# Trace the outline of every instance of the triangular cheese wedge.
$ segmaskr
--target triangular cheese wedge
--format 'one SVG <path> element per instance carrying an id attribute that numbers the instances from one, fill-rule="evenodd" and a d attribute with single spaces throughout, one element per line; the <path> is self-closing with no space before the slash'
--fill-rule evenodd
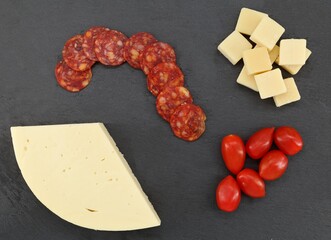
<path id="1" fill-rule="evenodd" d="M 133 230 L 160 226 L 160 220 L 125 159 L 116 146 L 114 141 L 102 123 L 89 123 L 85 124 L 54 125 L 42 126 L 12 127 L 11 131 L 16 158 L 24 179 L 36 197 L 51 211 L 63 219 L 76 225 L 91 229 L 112 231 Z"/>

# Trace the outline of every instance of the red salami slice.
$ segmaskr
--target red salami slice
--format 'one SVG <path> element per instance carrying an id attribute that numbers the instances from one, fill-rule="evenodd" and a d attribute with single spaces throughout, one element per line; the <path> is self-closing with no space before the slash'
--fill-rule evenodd
<path id="1" fill-rule="evenodd" d="M 193 104 L 185 104 L 176 108 L 175 112 L 173 114 L 170 119 L 170 123 L 173 133 L 178 137 L 184 140 L 189 141 L 195 141 L 204 133 L 205 129 L 205 125 L 206 115 L 200 107 Z"/>
<path id="2" fill-rule="evenodd" d="M 141 68 L 147 76 L 151 70 L 159 63 L 164 62 L 172 62 L 176 63 L 176 57 L 174 49 L 168 44 L 163 42 L 157 42 L 147 46 L 143 52 L 140 56 L 140 62 Z"/>
<path id="3" fill-rule="evenodd" d="M 145 32 L 140 32 L 136 34 L 131 36 L 125 44 L 124 51 L 124 57 L 125 59 L 133 68 L 140 69 L 140 65 L 139 56 L 143 51 L 147 45 L 157 42 L 157 41 L 154 36 L 149 33 Z"/>
<path id="4" fill-rule="evenodd" d="M 116 66 L 120 65 L 125 62 L 124 56 L 123 55 L 124 45 L 127 40 L 127 37 L 122 33 L 118 31 L 114 30 L 105 30 L 98 35 L 95 41 L 95 52 L 98 59 L 102 64 L 107 65 Z"/>
<path id="5" fill-rule="evenodd" d="M 156 102 L 156 107 L 158 112 L 161 117 L 167 121 L 169 121 L 171 116 L 175 111 L 176 108 L 181 105 L 191 103 L 193 102 L 192 96 L 187 88 L 179 86 L 181 87 L 168 87 L 163 90 L 157 97 Z"/>
<path id="6" fill-rule="evenodd" d="M 84 33 L 84 41 L 82 46 L 85 54 L 90 60 L 94 61 L 98 61 L 98 59 L 94 51 L 95 45 L 95 41 L 97 37 L 100 33 L 104 31 L 109 28 L 101 27 L 93 27 L 89 29 Z"/>
<path id="7" fill-rule="evenodd" d="M 62 51 L 63 58 L 67 65 L 71 68 L 76 71 L 85 71 L 91 68 L 92 66 L 95 62 L 89 59 L 85 54 L 82 47 L 84 40 L 83 36 L 81 35 L 77 35 L 71 38 L 66 42 Z"/>
<path id="8" fill-rule="evenodd" d="M 160 63 L 153 68 L 149 73 L 147 79 L 147 86 L 150 92 L 155 96 L 156 96 L 166 87 L 172 87 L 183 86 L 184 84 L 184 76 L 182 72 L 178 66 L 174 63 L 170 63 L 162 62 L 164 63 Z"/>
<path id="9" fill-rule="evenodd" d="M 92 73 L 91 69 L 89 69 L 85 71 L 76 71 L 70 68 L 64 61 L 60 61 L 56 66 L 55 70 L 55 74 L 58 84 L 63 88 L 68 91 L 73 92 L 78 92 L 85 88 L 90 82 L 92 77 Z"/>

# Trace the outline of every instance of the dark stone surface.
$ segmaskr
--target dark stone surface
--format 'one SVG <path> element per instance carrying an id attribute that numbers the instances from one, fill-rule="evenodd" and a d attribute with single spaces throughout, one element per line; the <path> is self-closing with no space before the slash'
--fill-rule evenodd
<path id="1" fill-rule="evenodd" d="M 330 64 L 330 1 L 215 1 L 155 1 L 40 1 L 1 0 L 0 5 L 0 71 L 0 240 L 47 240 L 155 239 L 247 239 L 285 240 L 290 239 L 331 239 L 331 200 L 330 173 L 331 119 L 330 96 L 331 77 Z M 104 121 L 162 219 L 162 226 L 157 228 L 130 232 L 99 232 L 77 227 L 62 220 L 44 207 L 31 193 L 20 174 L 13 152 L 9 128 L 14 125 L 26 125 L 89 122 Z M 115 69 L 98 65 L 93 68 L 93 79 L 91 85 L 81 93 L 71 94 L 61 89 L 55 81 L 54 68 L 61 55 L 62 46 L 69 37 L 95 25 L 102 25 L 122 31 L 129 36 L 139 31 L 149 31 L 160 40 L 170 43 L 176 50 L 178 62 L 186 76 L 186 84 L 192 92 L 196 104 L 200 105 L 205 109 L 208 119 L 206 133 L 199 141 L 191 143 L 182 141 L 173 136 L 168 124 L 157 115 L 154 104 L 155 98 L 147 91 L 144 74 L 126 64 Z M 243 63 L 233 67 L 215 48 L 234 28 L 240 9 L 244 6 L 266 12 L 287 29 L 283 38 L 306 38 L 313 53 L 306 66 L 295 76 L 302 98 L 300 102 L 279 108 L 275 107 L 272 99 L 262 100 L 253 91 L 237 85 L 235 81 Z M 235 213 L 229 214 L 218 211 L 214 199 L 214 191 L 219 181 L 228 174 L 223 164 L 219 151 L 219 142 L 225 134 L 236 133 L 247 139 L 251 133 L 262 127 L 292 125 L 301 132 L 305 143 L 304 150 L 296 156 L 290 158 L 289 168 L 284 176 L 275 182 L 267 183 L 267 197 L 256 201 L 243 196 L 239 209 Z M 257 163 L 247 163 L 255 168 Z"/>

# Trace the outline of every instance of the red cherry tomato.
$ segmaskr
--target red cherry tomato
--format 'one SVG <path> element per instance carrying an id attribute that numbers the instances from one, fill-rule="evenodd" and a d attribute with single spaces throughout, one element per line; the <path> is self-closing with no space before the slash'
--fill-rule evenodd
<path id="1" fill-rule="evenodd" d="M 237 181 L 240 188 L 245 194 L 253 198 L 261 198 L 265 196 L 265 184 L 263 180 L 256 171 L 255 171 L 251 169 L 247 168 L 243 170 L 237 175 Z"/>
<path id="2" fill-rule="evenodd" d="M 283 126 L 276 129 L 274 136 L 274 141 L 277 146 L 281 151 L 287 155 L 294 155 L 303 149 L 303 141 L 301 136 L 296 129 L 287 126 Z"/>
<path id="3" fill-rule="evenodd" d="M 259 165 L 259 175 L 265 180 L 274 180 L 280 178 L 285 172 L 287 168 L 288 164 L 288 159 L 284 153 L 278 150 L 273 150 L 269 152 L 268 152 L 262 159 Z"/>
<path id="4" fill-rule="evenodd" d="M 237 174 L 241 171 L 244 166 L 245 160 L 246 155 L 244 142 L 242 140 L 239 136 L 230 134 L 232 135 L 225 136 L 222 141 L 221 144 L 221 151 L 224 162 L 226 166 L 230 172 L 236 175 Z"/>
<path id="5" fill-rule="evenodd" d="M 230 175 L 226 177 L 219 183 L 219 184 L 216 191 L 216 199 L 217 205 L 219 209 L 227 212 L 231 212 L 235 211 L 238 207 L 240 203 L 241 199 L 241 192 L 239 187 L 235 179 Z"/>
<path id="6" fill-rule="evenodd" d="M 254 133 L 248 140 L 246 144 L 246 152 L 251 158 L 256 160 L 261 158 L 270 150 L 272 143 L 273 139 L 274 127 L 270 127 L 272 128 L 264 128 Z"/>

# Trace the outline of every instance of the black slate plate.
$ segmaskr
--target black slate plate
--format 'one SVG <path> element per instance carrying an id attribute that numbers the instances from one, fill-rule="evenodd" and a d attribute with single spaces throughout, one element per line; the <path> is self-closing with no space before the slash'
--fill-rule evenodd
<path id="1" fill-rule="evenodd" d="M 330 172 L 331 119 L 330 96 L 331 77 L 330 58 L 330 15 L 331 3 L 327 1 L 186 1 L 114 1 L 16 1 L 2 0 L 0 4 L 0 63 L 0 230 L 0 240 L 23 239 L 27 240 L 106 239 L 272 239 L 329 239 L 331 234 L 331 204 Z M 162 219 L 162 227 L 132 232 L 98 232 L 77 227 L 60 219 L 45 208 L 31 193 L 21 176 L 14 157 L 9 130 L 10 126 L 44 124 L 90 122 L 104 122 L 127 159 Z M 93 81 L 89 87 L 80 93 L 72 94 L 61 89 L 56 83 L 54 76 L 54 67 L 60 56 L 63 45 L 68 38 L 94 25 L 103 25 L 122 31 L 129 36 L 140 31 L 152 32 L 158 39 L 169 43 L 175 47 L 180 65 L 186 75 L 186 83 L 195 98 L 195 102 L 204 108 L 208 117 L 206 134 L 198 141 L 191 143 L 182 141 L 173 136 L 169 126 L 156 113 L 153 96 L 147 91 L 144 75 L 126 64 L 115 69 L 98 65 L 93 68 Z M 216 51 L 217 44 L 233 30 L 241 7 L 246 7 L 266 12 L 286 28 L 284 38 L 306 38 L 313 53 L 307 64 L 295 78 L 302 97 L 300 102 L 277 109 L 271 99 L 262 101 L 257 94 L 236 84 L 235 80 L 241 69 L 242 63 L 234 67 Z M 293 125 L 301 132 L 305 142 L 305 149 L 295 157 L 291 157 L 289 167 L 284 177 L 267 185 L 267 197 L 256 201 L 243 196 L 239 210 L 229 215 L 218 211 L 214 199 L 214 191 L 219 181 L 228 174 L 222 162 L 219 152 L 219 140 L 226 134 L 237 133 L 245 139 L 259 127 Z M 257 167 L 254 162 L 248 166 Z"/>

